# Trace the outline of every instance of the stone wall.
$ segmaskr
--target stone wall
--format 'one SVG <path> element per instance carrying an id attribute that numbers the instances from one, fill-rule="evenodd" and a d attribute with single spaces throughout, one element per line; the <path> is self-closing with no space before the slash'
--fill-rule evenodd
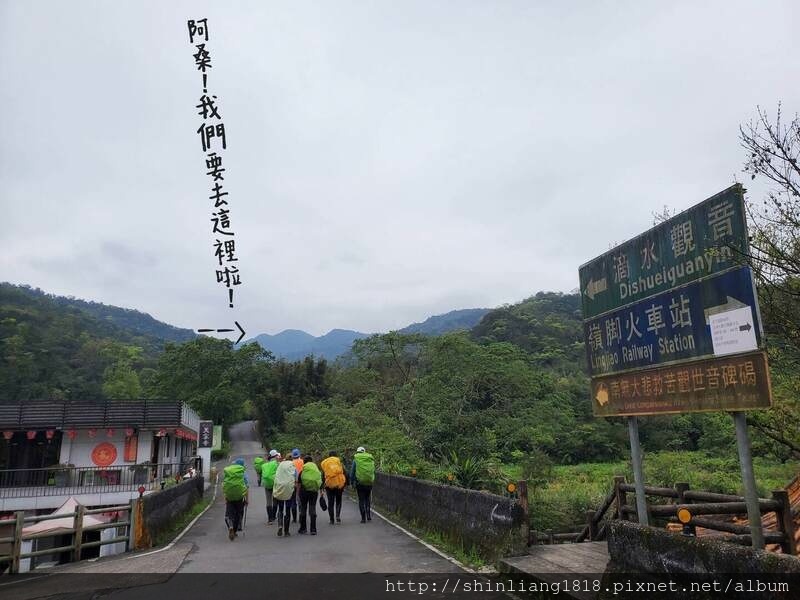
<path id="1" fill-rule="evenodd" d="M 462 543 L 465 548 L 473 548 L 483 556 L 492 559 L 505 555 L 525 553 L 527 546 L 527 516 L 519 502 L 502 496 L 401 476 L 378 473 L 373 488 L 373 502 L 376 506 L 427 529 L 439 532 L 455 543 Z"/>
<path id="2" fill-rule="evenodd" d="M 137 523 L 135 535 L 135 549 L 149 548 L 159 534 L 166 530 L 201 498 L 203 494 L 204 480 L 203 476 L 197 476 L 173 487 L 154 493 L 143 496 L 138 502 L 136 519 Z"/>
<path id="3" fill-rule="evenodd" d="M 608 548 L 610 557 L 609 568 L 614 571 L 662 574 L 711 574 L 715 573 L 750 574 L 789 573 L 800 575 L 800 561 L 797 557 L 767 552 L 755 551 L 748 547 L 701 538 L 689 537 L 650 527 L 645 527 L 633 522 L 612 520 L 608 540 Z"/>

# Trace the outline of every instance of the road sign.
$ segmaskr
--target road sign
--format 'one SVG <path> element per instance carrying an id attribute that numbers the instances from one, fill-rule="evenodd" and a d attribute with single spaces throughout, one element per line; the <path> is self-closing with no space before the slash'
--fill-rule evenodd
<path id="1" fill-rule="evenodd" d="M 213 421 L 200 421 L 199 425 L 198 448 L 212 448 L 213 444 Z"/>
<path id="2" fill-rule="evenodd" d="M 214 425 L 213 430 L 213 441 L 212 450 L 222 450 L 222 425 Z"/>
<path id="3" fill-rule="evenodd" d="M 737 184 L 609 251 L 580 267 L 579 271 L 583 316 L 588 319 L 670 289 L 690 283 L 734 267 L 748 247 L 742 188 Z"/>
<path id="4" fill-rule="evenodd" d="M 663 414 L 688 412 L 745 410 L 767 408 L 771 405 L 771 387 L 765 352 L 757 352 L 726 357 L 687 362 L 682 364 L 593 378 L 592 383 L 592 401 L 594 415 L 604 417 Z"/>
<path id="5" fill-rule="evenodd" d="M 653 366 L 680 361 L 755 350 L 759 347 L 760 329 L 757 319 L 755 292 L 750 269 L 746 267 L 736 267 L 724 273 L 665 292 L 584 322 L 584 330 L 590 374 L 594 376 Z"/>

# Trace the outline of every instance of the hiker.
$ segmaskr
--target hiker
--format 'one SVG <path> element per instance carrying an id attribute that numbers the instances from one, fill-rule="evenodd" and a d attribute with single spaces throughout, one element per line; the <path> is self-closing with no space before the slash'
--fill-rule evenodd
<path id="1" fill-rule="evenodd" d="M 310 521 L 310 535 L 317 535 L 316 524 L 317 515 L 316 510 L 317 499 L 321 495 L 322 481 L 322 474 L 310 455 L 303 457 L 304 467 L 299 476 L 299 483 L 298 487 L 300 506 L 300 525 L 298 533 L 304 535 L 307 531 L 307 513 Z"/>
<path id="2" fill-rule="evenodd" d="M 341 515 L 342 496 L 346 481 L 343 465 L 336 451 L 330 451 L 329 456 L 321 462 L 320 466 L 324 475 L 324 487 L 327 497 L 327 501 L 330 524 L 334 524 L 334 514 L 337 523 L 341 523 Z"/>
<path id="3" fill-rule="evenodd" d="M 262 456 L 256 456 L 253 460 L 253 464 L 256 475 L 256 484 L 259 488 L 261 485 L 261 471 L 262 465 L 266 462 Z"/>
<path id="4" fill-rule="evenodd" d="M 375 471 L 374 458 L 371 454 L 367 453 L 364 447 L 360 445 L 357 449 L 350 472 L 350 480 L 356 486 L 361 516 L 361 524 L 371 520 L 371 492 L 375 477 Z"/>
<path id="5" fill-rule="evenodd" d="M 261 482 L 265 491 L 267 519 L 267 525 L 271 525 L 275 521 L 277 508 L 273 495 L 273 491 L 275 475 L 281 458 L 279 453 L 275 449 L 269 450 L 268 460 L 261 465 Z"/>
<path id="6" fill-rule="evenodd" d="M 275 474 L 273 489 L 273 497 L 276 504 L 276 511 L 278 523 L 278 536 L 290 536 L 289 526 L 290 524 L 290 513 L 291 503 L 295 496 L 296 491 L 297 473 L 291 457 L 287 454 L 278 465 Z"/>
<path id="7" fill-rule="evenodd" d="M 249 483 L 247 478 L 244 459 L 238 458 L 231 464 L 223 469 L 223 492 L 226 502 L 225 522 L 228 528 L 228 534 L 229 540 L 233 541 L 238 532 L 242 530 L 242 519 L 248 499 L 248 487 Z"/>
<path id="8" fill-rule="evenodd" d="M 298 448 L 294 448 L 291 452 L 291 457 L 299 478 L 304 466 L 304 461 Z M 291 509 L 292 523 L 297 523 L 297 506 L 298 502 L 297 493 L 292 499 Z"/>

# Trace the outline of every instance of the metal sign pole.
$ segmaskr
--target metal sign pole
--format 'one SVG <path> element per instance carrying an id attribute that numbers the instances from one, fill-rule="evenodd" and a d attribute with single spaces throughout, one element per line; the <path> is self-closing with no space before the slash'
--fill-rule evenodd
<path id="1" fill-rule="evenodd" d="M 647 526 L 649 525 L 649 516 L 647 510 L 647 505 L 645 496 L 642 452 L 639 437 L 637 417 L 631 416 L 627 418 L 630 441 L 633 469 L 636 493 L 636 503 L 638 519 L 640 524 Z"/>
<path id="2" fill-rule="evenodd" d="M 747 427 L 745 411 L 738 411 L 732 413 L 736 429 L 737 445 L 742 476 L 744 486 L 748 517 L 750 525 L 753 549 L 763 550 L 765 545 L 762 527 L 761 515 L 752 462 L 751 447 Z"/>

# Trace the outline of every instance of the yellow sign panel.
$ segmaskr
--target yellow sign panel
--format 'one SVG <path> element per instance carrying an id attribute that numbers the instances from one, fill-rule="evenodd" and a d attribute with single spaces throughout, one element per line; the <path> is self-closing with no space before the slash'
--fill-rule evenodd
<path id="1" fill-rule="evenodd" d="M 770 377 L 765 352 L 687 362 L 670 366 L 594 378 L 592 382 L 592 399 L 594 415 L 603 417 L 645 415 L 711 411 L 731 411 L 769 408 L 772 402 Z"/>

